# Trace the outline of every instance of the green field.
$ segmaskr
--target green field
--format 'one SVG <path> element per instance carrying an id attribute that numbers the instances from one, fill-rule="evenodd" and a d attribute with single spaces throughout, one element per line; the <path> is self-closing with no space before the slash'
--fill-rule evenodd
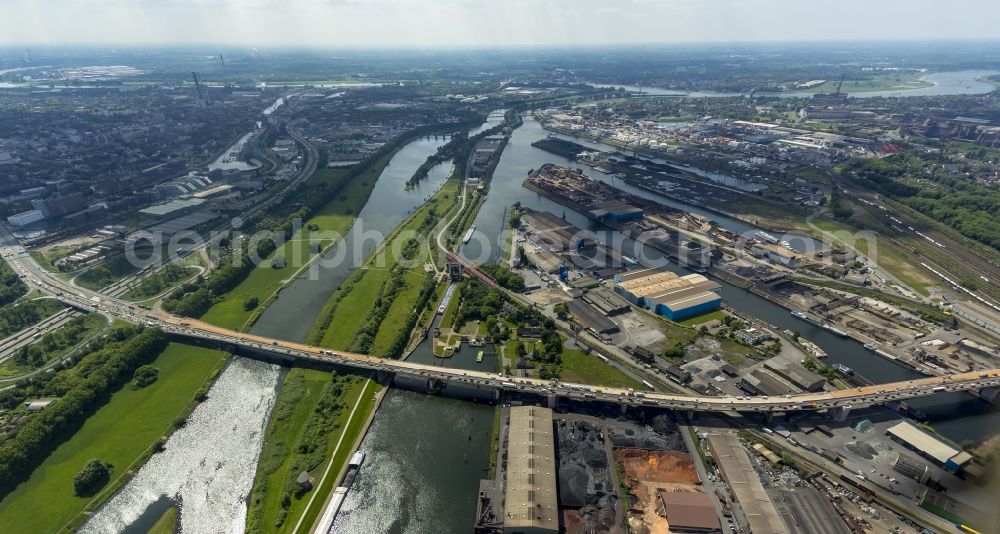
<path id="1" fill-rule="evenodd" d="M 6 533 L 25 533 L 52 532 L 84 519 L 80 514 L 89 503 L 108 496 L 108 489 L 123 481 L 127 470 L 136 468 L 144 460 L 158 438 L 172 432 L 174 421 L 192 408 L 194 395 L 225 359 L 225 354 L 218 351 L 172 343 L 151 364 L 160 369 L 159 380 L 139 391 L 126 386 L 115 393 L 107 403 L 85 421 L 82 427 L 68 440 L 55 449 L 27 480 L 0 501 L 0 523 Z M 112 483 L 94 499 L 77 497 L 73 492 L 73 476 L 93 457 L 112 464 Z M 39 513 L 39 503 L 44 503 L 44 513 Z"/>
<path id="2" fill-rule="evenodd" d="M 897 73 L 884 73 L 874 74 L 871 78 L 864 80 L 845 80 L 841 89 L 842 92 L 853 93 L 880 91 L 914 89 L 932 86 L 931 82 L 920 80 L 925 74 L 924 72 L 901 72 Z M 794 87 L 789 88 L 790 91 L 812 93 L 827 92 L 831 93 L 835 91 L 840 78 L 828 80 L 819 86 L 807 89 L 798 89 Z"/>
<path id="3" fill-rule="evenodd" d="M 122 254 L 112 258 L 101 264 L 90 268 L 76 276 L 74 282 L 78 286 L 93 290 L 98 290 L 135 273 L 141 269 L 131 264 L 126 255 Z"/>
<path id="4" fill-rule="evenodd" d="M 720 310 L 716 310 L 711 312 L 705 313 L 679 321 L 678 324 L 690 327 L 695 327 L 713 320 L 721 320 L 727 316 L 726 312 Z"/>
<path id="5" fill-rule="evenodd" d="M 645 390 L 645 386 L 611 365 L 603 362 L 595 356 L 586 354 L 578 349 L 564 349 L 561 356 L 562 361 L 559 373 L 560 381 L 620 388 L 630 388 Z"/>

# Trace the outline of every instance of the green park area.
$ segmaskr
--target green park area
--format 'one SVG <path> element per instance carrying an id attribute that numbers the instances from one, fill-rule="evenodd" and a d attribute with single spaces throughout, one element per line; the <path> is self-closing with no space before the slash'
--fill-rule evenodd
<path id="1" fill-rule="evenodd" d="M 56 447 L 28 478 L 0 501 L 0 523 L 6 533 L 54 532 L 62 529 L 71 530 L 85 519 L 84 512 L 109 496 L 112 490 L 126 481 L 128 472 L 139 467 L 150 455 L 157 440 L 171 432 L 179 418 L 184 417 L 196 405 L 195 396 L 227 358 L 223 352 L 172 343 L 155 358 L 151 365 L 159 370 L 158 380 L 137 390 L 127 384 L 113 393 L 108 401 L 89 417 L 71 437 Z M 75 496 L 73 478 L 89 460 L 96 459 L 112 464 L 110 484 L 94 497 Z M 38 514 L 39 506 L 44 506 L 45 514 Z"/>

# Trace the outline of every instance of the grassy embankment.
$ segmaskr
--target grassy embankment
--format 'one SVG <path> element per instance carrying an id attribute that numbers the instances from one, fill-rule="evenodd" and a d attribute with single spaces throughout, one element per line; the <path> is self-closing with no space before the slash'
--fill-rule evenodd
<path id="1" fill-rule="evenodd" d="M 171 505 L 150 529 L 148 534 L 172 534 L 175 532 L 177 524 L 179 511 L 177 507 Z"/>
<path id="2" fill-rule="evenodd" d="M 427 217 L 432 214 L 440 217 L 453 207 L 459 185 L 457 180 L 449 179 L 441 189 L 399 226 L 388 238 L 385 246 L 363 266 L 355 271 L 329 301 L 320 315 L 321 320 L 310 333 L 309 340 L 327 347 L 347 347 L 368 317 L 368 312 L 373 309 L 382 289 L 389 281 L 397 260 L 393 251 L 401 250 L 404 242 L 425 223 Z M 384 354 L 395 340 L 400 328 L 413 312 L 413 306 L 426 276 L 422 265 L 412 265 L 403 271 L 403 287 L 395 297 L 374 338 L 371 354 Z M 421 253 L 426 258 L 428 244 L 420 243 Z M 328 327 L 337 324 L 337 329 Z"/>
<path id="3" fill-rule="evenodd" d="M 92 511 L 129 479 L 128 475 L 144 463 L 153 453 L 157 440 L 173 431 L 176 422 L 186 417 L 197 404 L 195 397 L 212 379 L 225 360 L 224 354 L 218 351 L 172 343 L 151 363 L 159 370 L 159 380 L 148 386 L 138 390 L 125 386 L 113 394 L 107 403 L 91 416 L 73 436 L 55 449 L 27 480 L 0 501 L 0 523 L 8 534 L 67 531 L 80 525 L 86 518 L 85 512 Z M 93 498 L 76 497 L 73 491 L 73 477 L 93 457 L 112 464 L 112 482 Z M 45 514 L 39 514 L 39 503 L 44 503 Z"/>
<path id="4" fill-rule="evenodd" d="M 178 263 L 171 263 L 145 278 L 128 289 L 122 296 L 125 300 L 137 302 L 152 298 L 183 282 L 195 277 L 200 270 L 185 261 Z"/>
<path id="5" fill-rule="evenodd" d="M 247 532 L 291 532 L 303 513 L 315 515 L 322 507 L 336 477 L 336 469 L 331 469 L 327 479 L 321 478 L 332 458 L 332 467 L 338 467 L 346 461 L 363 422 L 374 404 L 374 396 L 380 385 L 354 376 L 339 376 L 336 384 L 331 384 L 331 376 L 328 372 L 295 368 L 286 375 L 265 439 L 249 507 Z M 297 497 L 295 480 L 302 470 L 309 471 L 318 487 Z M 354 417 L 350 417 L 355 403 L 360 403 Z M 314 492 L 316 495 L 311 506 L 305 510 Z"/>

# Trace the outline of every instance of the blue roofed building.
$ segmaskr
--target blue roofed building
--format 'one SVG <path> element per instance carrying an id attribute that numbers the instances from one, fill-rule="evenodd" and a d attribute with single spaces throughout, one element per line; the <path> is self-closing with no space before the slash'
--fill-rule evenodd
<path id="1" fill-rule="evenodd" d="M 644 268 L 615 275 L 615 292 L 636 306 L 647 308 L 663 316 L 676 321 L 719 309 L 722 303 L 719 284 L 709 280 L 701 274 L 691 274 L 684 276 L 679 276 L 675 273 L 658 269 Z"/>
<path id="2" fill-rule="evenodd" d="M 644 211 L 640 208 L 632 206 L 624 202 L 612 199 L 592 204 L 588 209 L 591 216 L 596 219 L 617 222 L 622 222 L 642 219 L 644 215 Z"/>

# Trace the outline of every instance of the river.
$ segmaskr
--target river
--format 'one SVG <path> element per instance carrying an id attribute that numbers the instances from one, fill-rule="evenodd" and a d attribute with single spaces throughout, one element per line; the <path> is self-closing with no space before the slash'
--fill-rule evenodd
<path id="1" fill-rule="evenodd" d="M 246 520 L 246 500 L 252 485 L 264 433 L 280 382 L 281 366 L 235 357 L 220 375 L 205 401 L 194 410 L 185 427 L 174 433 L 166 443 L 165 451 L 152 457 L 126 485 L 86 523 L 83 532 L 109 532 L 144 533 L 169 505 L 180 503 L 180 520 L 185 532 L 241 532 Z M 439 188 L 451 173 L 452 165 L 448 163 L 437 165 L 418 186 L 407 190 L 405 184 L 419 165 L 447 141 L 447 137 L 422 137 L 410 142 L 395 154 L 381 174 L 355 225 L 338 245 L 348 252 L 347 260 L 330 267 L 318 269 L 316 278 L 305 276 L 298 279 L 263 313 L 250 331 L 293 341 L 303 341 L 326 301 L 344 279 L 380 242 L 376 235 L 385 235 Z M 364 246 L 354 248 L 359 239 Z"/>
<path id="2" fill-rule="evenodd" d="M 939 96 L 963 94 L 984 94 L 994 91 L 995 87 L 992 83 L 977 81 L 982 77 L 997 74 L 996 70 L 962 70 L 930 73 L 920 77 L 921 80 L 932 83 L 932 86 L 910 89 L 900 89 L 849 93 L 854 98 L 925 96 Z M 605 84 L 590 84 L 595 87 L 604 88 L 622 87 L 628 91 L 639 92 L 654 96 L 670 96 L 696 98 L 703 97 L 709 98 L 743 96 L 743 93 L 700 91 L 683 91 L 644 86 Z M 814 93 L 804 92 L 794 92 L 772 93 L 761 92 L 756 94 L 761 97 L 810 98 Z"/>

